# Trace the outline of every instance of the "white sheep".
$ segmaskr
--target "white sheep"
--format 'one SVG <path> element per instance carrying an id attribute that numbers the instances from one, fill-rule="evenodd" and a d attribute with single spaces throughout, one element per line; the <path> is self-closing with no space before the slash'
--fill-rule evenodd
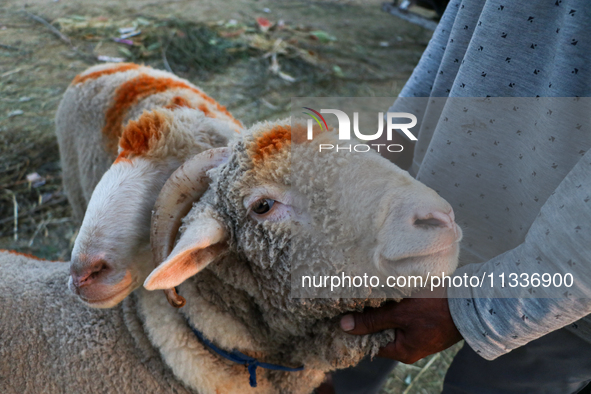
<path id="1" fill-rule="evenodd" d="M 187 326 L 179 330 L 184 320 L 166 301 L 160 292 L 139 291 L 113 309 L 92 309 L 79 302 L 66 286 L 69 270 L 67 263 L 46 261 L 6 251 L 0 251 L 0 392 L 4 394 L 119 393 L 165 393 L 192 394 L 243 393 L 247 394 L 289 392 L 274 389 L 269 382 L 259 379 L 258 389 L 250 388 L 244 367 L 220 361 L 217 356 L 204 347 Z M 226 327 L 232 321 L 213 305 L 202 303 L 199 309 L 205 318 L 216 320 L 223 332 L 241 337 L 240 344 L 249 344 L 248 333 L 239 328 Z M 318 371 L 293 372 L 304 382 L 317 380 Z M 191 377 L 186 380 L 179 376 L 178 370 Z M 309 385 L 305 383 L 301 392 L 307 392 Z M 169 324 L 174 324 L 174 328 L 161 330 Z"/>
<path id="2" fill-rule="evenodd" d="M 200 110 L 207 116 L 216 118 L 227 123 L 237 131 L 243 127 L 226 109 L 189 82 L 170 73 L 131 63 L 108 63 L 91 67 L 76 77 L 66 91 L 61 101 L 56 114 L 56 130 L 60 151 L 64 186 L 76 220 L 81 221 L 93 191 L 102 176 L 118 155 L 117 149 L 119 138 L 128 120 L 136 119 L 146 110 L 165 107 L 167 108 L 188 107 Z"/>
<path id="3" fill-rule="evenodd" d="M 317 143 L 339 144 L 334 133 L 325 133 L 312 143 L 305 140 L 306 129 L 298 124 L 292 129 L 289 120 L 256 125 L 228 148 L 203 153 L 181 166 L 166 183 L 154 207 L 151 238 L 156 262 L 166 260 L 146 279 L 145 286 L 148 290 L 168 289 L 172 304 L 182 305 L 188 299 L 182 314 L 195 331 L 223 349 L 236 349 L 247 354 L 263 354 L 260 358 L 268 362 L 293 366 L 301 364 L 324 372 L 353 365 L 392 339 L 390 331 L 363 338 L 347 335 L 337 328 L 339 314 L 382 304 L 387 299 L 296 299 L 290 297 L 292 270 L 300 268 L 312 270 L 318 266 L 346 266 L 361 261 L 371 262 L 394 275 L 415 275 L 426 277 L 428 273 L 453 272 L 457 265 L 461 229 L 455 224 L 451 206 L 434 192 L 374 152 L 361 154 L 318 152 Z M 230 335 L 220 330 L 220 325 L 202 315 L 199 306 L 204 302 L 213 304 L 234 318 L 233 326 L 244 327 L 252 341 L 251 345 L 239 345 L 243 335 Z M 195 203 L 184 221 L 183 232 L 171 255 L 183 214 Z M 172 289 L 177 286 L 183 297 L 177 296 Z M 298 392 L 294 383 L 286 392 Z"/>
<path id="4" fill-rule="evenodd" d="M 76 218 L 84 219 L 73 249 L 71 287 L 85 303 L 98 307 L 110 307 L 119 302 L 142 283 L 153 266 L 149 249 L 149 214 L 160 188 L 171 173 L 187 158 L 204 150 L 225 145 L 241 130 L 241 124 L 231 116 L 227 110 L 190 83 L 169 73 L 138 65 L 125 63 L 94 66 L 77 76 L 66 91 L 56 114 L 56 131 L 60 148 L 64 184 Z"/>
<path id="5" fill-rule="evenodd" d="M 303 129 L 291 128 L 288 121 L 258 124 L 227 148 L 215 148 L 195 156 L 173 173 L 158 197 L 152 230 L 156 262 L 171 250 L 184 211 L 194 206 L 185 220 L 184 230 L 171 255 L 147 278 L 145 286 L 150 289 L 166 289 L 177 285 L 187 304 L 181 309 L 171 308 L 161 293 L 140 289 L 113 309 L 90 309 L 75 301 L 64 286 L 69 273 L 64 264 L 41 262 L 4 253 L 0 255 L 0 311 L 0 357 L 11 360 L 0 365 L 0 386 L 7 392 L 75 392 L 95 388 L 97 392 L 157 392 L 190 390 L 197 393 L 311 393 L 328 371 L 353 365 L 393 339 L 391 330 L 368 336 L 351 336 L 338 329 L 339 314 L 382 304 L 385 299 L 290 299 L 291 269 L 304 258 L 309 263 L 340 263 L 335 256 L 346 259 L 365 257 L 369 261 L 390 265 L 400 274 L 425 274 L 427 270 L 451 273 L 456 265 L 461 230 L 454 224 L 450 206 L 434 192 L 376 154 L 320 153 L 302 138 Z M 250 368 L 229 361 L 210 349 L 212 344 L 225 352 L 236 350 L 261 362 L 292 368 L 292 372 Z M 352 241 L 373 240 L 373 244 L 350 255 Z M 308 153 L 309 161 L 291 163 L 292 152 Z M 324 142 L 335 144 L 335 135 L 324 133 Z M 252 373 L 256 374 L 257 388 L 251 387 Z M 334 214 L 336 221 L 324 220 Z"/>

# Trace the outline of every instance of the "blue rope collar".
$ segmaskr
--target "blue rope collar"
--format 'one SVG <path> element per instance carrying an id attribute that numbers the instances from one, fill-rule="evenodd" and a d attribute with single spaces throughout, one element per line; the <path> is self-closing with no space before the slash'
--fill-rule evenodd
<path id="1" fill-rule="evenodd" d="M 185 316 L 187 323 L 197 338 L 205 345 L 220 356 L 238 364 L 246 365 L 248 371 L 250 376 L 249 379 L 249 383 L 251 387 L 257 387 L 256 372 L 257 367 L 273 370 L 292 372 L 300 371 L 304 369 L 304 365 L 296 368 L 292 368 L 280 365 L 261 362 L 255 358 L 246 355 L 236 350 L 230 352 L 220 349 L 204 336 L 202 332 L 193 327 L 189 322 L 188 318 Z"/>

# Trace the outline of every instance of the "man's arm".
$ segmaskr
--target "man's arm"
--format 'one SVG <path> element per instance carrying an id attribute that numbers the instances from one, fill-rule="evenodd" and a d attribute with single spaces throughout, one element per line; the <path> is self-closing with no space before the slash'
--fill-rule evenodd
<path id="1" fill-rule="evenodd" d="M 450 310 L 457 327 L 471 347 L 484 358 L 493 359 L 546 334 L 570 324 L 591 313 L 591 151 L 588 151 L 560 184 L 543 206 L 539 215 L 533 223 L 523 244 L 483 264 L 461 267 L 456 274 L 481 275 L 485 273 L 508 273 L 527 274 L 538 273 L 560 274 L 563 279 L 569 273 L 575 281 L 571 288 L 562 287 L 560 291 L 554 287 L 506 286 L 497 294 L 505 298 L 488 298 L 491 292 L 485 288 L 452 288 L 448 290 Z M 531 298 L 518 298 L 530 289 L 533 293 Z"/>

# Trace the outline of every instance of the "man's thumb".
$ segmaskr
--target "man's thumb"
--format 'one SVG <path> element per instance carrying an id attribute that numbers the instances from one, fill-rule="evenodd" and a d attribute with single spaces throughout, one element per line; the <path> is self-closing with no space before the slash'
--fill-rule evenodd
<path id="1" fill-rule="evenodd" d="M 361 313 L 348 314 L 342 317 L 340 323 L 341 329 L 349 334 L 362 335 L 379 332 L 384 330 L 398 327 L 393 318 L 394 315 L 393 310 L 397 304 L 393 303 L 394 304 L 388 304 L 382 307 L 373 309 L 369 309 Z"/>

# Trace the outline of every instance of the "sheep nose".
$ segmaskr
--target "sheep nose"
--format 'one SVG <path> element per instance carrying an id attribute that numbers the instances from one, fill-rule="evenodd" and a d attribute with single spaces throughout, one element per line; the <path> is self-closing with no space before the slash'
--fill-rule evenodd
<path id="1" fill-rule="evenodd" d="M 419 214 L 415 216 L 414 225 L 418 227 L 427 229 L 432 228 L 447 228 L 452 229 L 454 226 L 454 221 L 455 219 L 453 209 L 446 213 L 439 211 L 434 211 L 424 214 Z"/>
<path id="2" fill-rule="evenodd" d="M 72 283 L 74 287 L 79 288 L 90 285 L 96 282 L 104 276 L 111 268 L 107 262 L 103 259 L 97 259 L 92 261 L 90 265 L 85 265 L 81 268 L 75 266 L 77 265 L 72 265 L 71 269 L 71 273 Z"/>

